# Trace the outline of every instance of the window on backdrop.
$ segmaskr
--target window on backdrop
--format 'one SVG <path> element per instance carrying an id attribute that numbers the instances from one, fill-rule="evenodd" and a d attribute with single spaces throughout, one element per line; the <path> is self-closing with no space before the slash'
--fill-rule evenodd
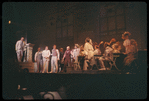
<path id="1" fill-rule="evenodd" d="M 125 18 L 124 5 L 122 4 L 116 3 L 118 4 L 103 5 L 100 7 L 99 18 L 100 19 L 99 23 L 100 27 L 99 29 L 100 35 L 111 35 L 115 34 L 117 35 L 121 34 L 125 31 L 126 27 L 125 28 L 126 23 L 125 22 Z"/>
<path id="2" fill-rule="evenodd" d="M 65 15 L 64 13 L 64 15 L 60 17 L 60 15 L 57 19 L 57 24 L 56 28 L 57 32 L 57 38 L 59 38 L 72 37 L 73 35 L 73 15 L 71 14 Z"/>

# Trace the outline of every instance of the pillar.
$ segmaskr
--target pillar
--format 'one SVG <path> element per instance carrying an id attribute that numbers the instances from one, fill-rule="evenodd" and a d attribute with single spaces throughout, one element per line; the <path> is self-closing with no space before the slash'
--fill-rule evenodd
<path id="1" fill-rule="evenodd" d="M 32 53 L 34 44 L 28 43 L 27 45 L 26 43 L 27 51 L 27 62 L 32 62 Z"/>

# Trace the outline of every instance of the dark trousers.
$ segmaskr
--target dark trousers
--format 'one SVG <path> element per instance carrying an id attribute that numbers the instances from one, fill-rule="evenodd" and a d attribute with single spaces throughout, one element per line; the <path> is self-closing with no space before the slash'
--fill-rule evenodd
<path id="1" fill-rule="evenodd" d="M 63 70 L 64 64 L 60 64 L 61 70 Z"/>
<path id="2" fill-rule="evenodd" d="M 67 57 L 64 62 L 64 65 L 63 70 L 66 70 L 66 67 L 68 63 L 69 63 L 70 67 L 71 67 L 71 59 L 67 59 Z"/>

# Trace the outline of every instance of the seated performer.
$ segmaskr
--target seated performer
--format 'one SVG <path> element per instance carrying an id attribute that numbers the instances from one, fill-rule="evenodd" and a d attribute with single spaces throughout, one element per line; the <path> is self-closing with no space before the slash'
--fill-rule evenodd
<path id="1" fill-rule="evenodd" d="M 112 61 L 113 61 L 113 49 L 109 46 L 108 42 L 105 42 L 105 48 L 106 46 L 105 51 L 102 57 L 99 58 L 99 62 L 101 67 L 102 68 L 98 70 L 106 70 L 103 60 Z"/>
<path id="2" fill-rule="evenodd" d="M 116 39 L 114 38 L 112 38 L 109 43 L 109 45 L 112 49 L 112 45 L 116 43 Z"/>
<path id="3" fill-rule="evenodd" d="M 130 43 L 129 36 L 132 34 L 129 32 L 124 32 L 124 34 L 122 34 L 122 39 L 124 39 L 123 46 L 125 47 L 125 51 L 124 54 L 128 54 L 129 50 Z"/>
<path id="4" fill-rule="evenodd" d="M 78 63 L 78 56 L 80 52 L 80 49 L 78 44 L 75 44 L 74 49 L 72 50 L 74 57 L 75 60 L 74 63 Z M 74 64 L 74 66 L 74 70 L 78 69 L 76 68 L 75 67 L 77 67 L 77 64 Z"/>
<path id="5" fill-rule="evenodd" d="M 126 66 L 130 66 L 133 60 L 135 60 L 137 57 L 138 50 L 136 41 L 133 39 L 131 39 L 130 42 L 130 44 L 127 56 L 124 60 L 124 65 Z"/>
<path id="6" fill-rule="evenodd" d="M 102 55 L 101 54 L 101 52 L 98 45 L 95 45 L 94 47 L 95 51 L 94 49 L 94 55 Z M 95 56 L 94 56 L 93 60 L 93 64 L 96 64 L 97 67 L 96 59 L 95 61 Z"/>
<path id="7" fill-rule="evenodd" d="M 99 44 L 99 48 L 101 52 L 101 54 L 103 54 L 105 49 L 104 46 L 104 42 L 102 40 Z"/>
<path id="8" fill-rule="evenodd" d="M 95 51 L 94 49 L 94 55 L 101 55 L 101 52 L 98 45 L 95 45 L 94 47 Z"/>
<path id="9" fill-rule="evenodd" d="M 118 44 L 116 43 L 112 45 L 113 51 L 113 53 L 120 53 L 120 50 L 118 49 L 120 49 Z"/>
<path id="10" fill-rule="evenodd" d="M 70 67 L 72 67 L 71 62 L 71 54 L 74 58 L 72 51 L 71 51 L 69 46 L 67 46 L 67 49 L 64 54 L 62 61 L 64 61 L 64 66 L 61 72 L 62 72 L 66 71 L 66 67 L 69 62 Z M 64 60 L 65 58 L 65 62 Z"/>
<path id="11" fill-rule="evenodd" d="M 93 62 L 94 50 L 92 44 L 92 40 L 88 37 L 85 39 L 84 52 L 86 56 L 86 60 L 85 58 L 84 63 L 83 70 L 87 70 L 88 65 L 89 67 L 93 66 Z M 91 69 L 91 68 L 90 67 L 90 69 Z"/>
<path id="12" fill-rule="evenodd" d="M 36 51 L 34 59 L 36 63 L 37 61 L 37 70 L 34 72 L 40 73 L 38 72 L 42 73 L 42 61 L 43 63 L 42 58 L 42 51 L 41 53 L 40 48 L 39 46 L 37 53 Z"/>

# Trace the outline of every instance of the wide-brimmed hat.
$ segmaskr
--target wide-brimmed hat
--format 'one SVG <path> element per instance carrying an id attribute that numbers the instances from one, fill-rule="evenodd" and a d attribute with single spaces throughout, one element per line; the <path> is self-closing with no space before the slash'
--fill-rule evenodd
<path id="1" fill-rule="evenodd" d="M 126 35 L 130 36 L 131 34 L 131 33 L 127 31 L 122 34 L 122 38 L 123 40 Z"/>
<path id="2" fill-rule="evenodd" d="M 135 40 L 133 39 L 130 40 L 131 42 L 135 42 Z"/>
<path id="3" fill-rule="evenodd" d="M 125 32 L 124 33 L 124 37 L 126 35 L 130 36 L 131 34 L 131 33 L 127 31 Z"/>

